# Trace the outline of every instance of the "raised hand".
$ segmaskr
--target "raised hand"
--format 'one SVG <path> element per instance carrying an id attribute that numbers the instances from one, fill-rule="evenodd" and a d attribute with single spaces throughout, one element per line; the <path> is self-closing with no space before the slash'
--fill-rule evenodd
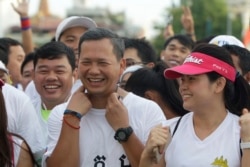
<path id="1" fill-rule="evenodd" d="M 195 33 L 194 26 L 194 20 L 192 14 L 192 13 L 189 7 L 185 6 L 183 8 L 183 13 L 181 17 L 181 21 L 182 25 L 185 30 L 187 34 L 193 34 Z"/>
<path id="2" fill-rule="evenodd" d="M 26 17 L 28 16 L 29 4 L 29 0 L 17 0 L 17 6 L 14 5 L 14 3 L 11 3 L 12 6 L 15 12 L 16 11 L 20 16 L 21 17 Z"/>
<path id="3" fill-rule="evenodd" d="M 174 31 L 172 25 L 173 24 L 168 24 L 165 28 L 163 34 L 164 38 L 167 39 L 170 37 L 174 36 Z"/>

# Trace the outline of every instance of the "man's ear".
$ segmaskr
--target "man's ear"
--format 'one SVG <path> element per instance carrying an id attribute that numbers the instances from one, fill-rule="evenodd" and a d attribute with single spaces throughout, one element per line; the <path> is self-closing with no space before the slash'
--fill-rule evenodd
<path id="1" fill-rule="evenodd" d="M 121 76 L 126 68 L 126 61 L 123 57 L 120 61 L 120 76 Z"/>

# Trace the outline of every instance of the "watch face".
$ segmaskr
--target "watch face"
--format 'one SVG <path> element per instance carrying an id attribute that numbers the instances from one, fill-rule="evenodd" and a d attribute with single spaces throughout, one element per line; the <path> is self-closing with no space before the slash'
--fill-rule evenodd
<path id="1" fill-rule="evenodd" d="M 124 131 L 120 131 L 120 133 L 118 133 L 118 136 L 120 140 L 124 140 L 126 137 L 126 135 Z"/>
<path id="2" fill-rule="evenodd" d="M 128 140 L 129 136 L 132 134 L 133 130 L 131 127 L 127 127 L 129 128 L 121 128 L 116 131 L 114 138 L 120 142 L 124 142 Z"/>

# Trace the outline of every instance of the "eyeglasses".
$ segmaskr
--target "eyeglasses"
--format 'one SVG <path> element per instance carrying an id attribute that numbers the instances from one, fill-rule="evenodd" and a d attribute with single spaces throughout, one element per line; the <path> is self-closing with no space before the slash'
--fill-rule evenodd
<path id="1" fill-rule="evenodd" d="M 147 63 L 143 62 L 137 62 L 133 59 L 129 58 L 124 60 L 126 61 L 126 66 L 127 67 L 138 64 L 144 65 Z"/>
<path id="2" fill-rule="evenodd" d="M 119 87 L 123 88 L 124 89 L 125 89 L 126 81 L 122 81 L 118 83 Z"/>

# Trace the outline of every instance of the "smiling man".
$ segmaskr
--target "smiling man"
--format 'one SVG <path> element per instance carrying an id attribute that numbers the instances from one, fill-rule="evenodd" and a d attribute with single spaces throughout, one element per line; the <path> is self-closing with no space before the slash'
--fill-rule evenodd
<path id="1" fill-rule="evenodd" d="M 165 119 L 162 111 L 158 105 L 152 101 L 142 98 L 117 87 L 118 80 L 125 68 L 125 59 L 123 59 L 124 47 L 124 41 L 117 35 L 107 29 L 97 28 L 88 31 L 80 37 L 79 50 L 79 62 L 78 67 L 79 77 L 84 85 L 73 94 L 68 104 L 63 104 L 55 107 L 51 113 L 48 122 L 49 137 L 48 140 L 48 149 L 43 158 L 43 166 L 53 167 L 55 166 L 60 167 L 65 166 L 74 167 L 105 166 L 109 167 L 138 166 L 140 157 L 142 151 L 150 129 Z"/>
<path id="2" fill-rule="evenodd" d="M 169 67 L 173 67 L 179 65 L 181 65 L 184 61 L 186 57 L 190 54 L 192 49 L 193 49 L 194 43 L 191 38 L 185 35 L 178 34 L 167 39 L 164 45 L 164 50 L 162 50 L 161 54 L 161 58 Z"/>
<path id="3" fill-rule="evenodd" d="M 33 78 L 36 89 L 40 96 L 36 98 L 32 99 L 32 101 L 36 109 L 41 124 L 43 129 L 43 133 L 45 138 L 47 137 L 47 120 L 49 116 L 51 109 L 57 105 L 63 103 L 67 100 L 71 93 L 71 89 L 74 81 L 75 69 L 75 59 L 73 50 L 64 44 L 60 42 L 49 42 L 44 45 L 36 51 L 34 59 L 34 74 Z"/>

